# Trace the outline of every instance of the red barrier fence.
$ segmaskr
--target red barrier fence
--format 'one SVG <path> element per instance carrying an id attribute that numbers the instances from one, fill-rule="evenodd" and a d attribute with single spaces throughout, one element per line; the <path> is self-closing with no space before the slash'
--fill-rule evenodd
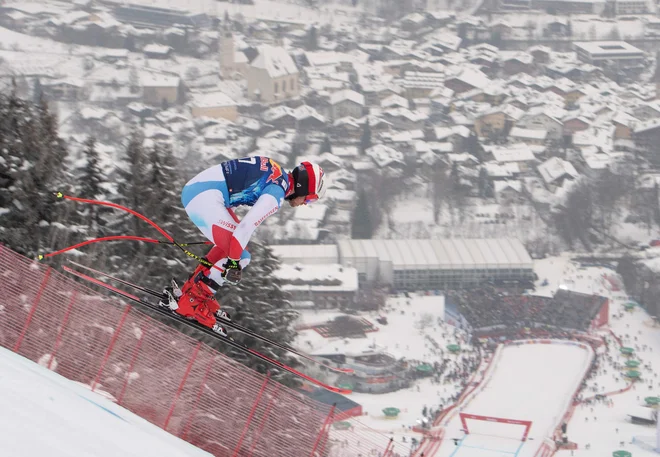
<path id="1" fill-rule="evenodd" d="M 331 408 L 282 385 L 238 363 L 218 352 L 125 304 L 119 299 L 100 295 L 47 266 L 23 257 L 0 245 L 0 344 L 68 378 L 110 395 L 122 406 L 170 432 L 220 457 L 288 457 L 326 455 L 351 457 L 385 451 L 390 438 L 376 433 L 363 434 L 333 431 Z M 408 455 L 402 449 L 391 455 Z"/>

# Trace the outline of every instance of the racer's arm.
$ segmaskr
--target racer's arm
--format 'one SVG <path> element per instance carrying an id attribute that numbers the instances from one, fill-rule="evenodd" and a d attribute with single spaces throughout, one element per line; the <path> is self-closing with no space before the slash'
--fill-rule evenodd
<path id="1" fill-rule="evenodd" d="M 284 199 L 284 191 L 281 186 L 273 185 L 269 185 L 264 189 L 264 193 L 260 196 L 252 207 L 243 218 L 234 231 L 230 241 L 228 257 L 231 259 L 240 259 L 243 252 L 256 228 L 268 217 L 278 211 Z"/>

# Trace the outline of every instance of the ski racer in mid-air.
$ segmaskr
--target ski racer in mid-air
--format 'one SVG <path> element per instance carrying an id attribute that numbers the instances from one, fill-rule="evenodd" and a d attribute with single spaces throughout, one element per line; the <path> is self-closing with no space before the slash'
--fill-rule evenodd
<path id="1" fill-rule="evenodd" d="M 213 296 L 225 282 L 236 284 L 241 280 L 242 270 L 250 263 L 250 253 L 245 249 L 255 229 L 268 217 L 277 212 L 285 200 L 289 201 L 290 206 L 295 207 L 315 202 L 325 194 L 327 184 L 322 168 L 315 163 L 303 162 L 290 172 L 283 172 L 281 166 L 268 157 L 257 156 L 227 161 L 206 169 L 190 180 L 184 187 L 182 193 L 182 202 L 191 220 L 214 245 L 205 258 L 214 267 L 207 267 L 200 264 L 181 288 L 174 282 L 163 291 L 168 300 L 161 300 L 160 304 L 187 318 L 190 318 L 226 337 L 226 330 L 217 322 L 216 317 L 230 319 Z M 252 206 L 241 221 L 237 218 L 232 209 L 242 205 Z"/>

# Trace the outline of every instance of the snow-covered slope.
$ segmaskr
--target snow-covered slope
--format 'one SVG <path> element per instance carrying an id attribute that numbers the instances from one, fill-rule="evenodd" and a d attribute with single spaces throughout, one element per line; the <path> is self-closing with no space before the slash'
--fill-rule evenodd
<path id="1" fill-rule="evenodd" d="M 177 438 L 82 385 L 75 383 L 4 348 L 0 348 L 0 454 L 15 457 L 60 457 L 69 456 L 112 457 L 116 456 L 129 457 L 209 457 L 209 454 Z"/>
<path id="2" fill-rule="evenodd" d="M 473 422 L 469 424 L 471 435 L 465 437 L 457 450 L 452 440 L 445 440 L 437 456 L 481 456 L 475 449 L 480 449 L 490 455 L 516 454 L 521 457 L 533 457 L 546 436 L 551 436 L 559 421 L 570 405 L 571 397 L 579 385 L 589 366 L 593 352 L 567 342 L 560 342 L 556 344 L 526 344 L 519 346 L 508 346 L 503 349 L 501 357 L 494 367 L 494 371 L 485 382 L 485 386 L 464 409 L 465 413 L 510 419 L 532 421 L 529 439 L 525 444 L 520 441 L 524 427 L 516 425 L 500 424 L 489 422 Z M 447 427 L 447 438 L 462 438 L 461 424 L 457 415 Z"/>

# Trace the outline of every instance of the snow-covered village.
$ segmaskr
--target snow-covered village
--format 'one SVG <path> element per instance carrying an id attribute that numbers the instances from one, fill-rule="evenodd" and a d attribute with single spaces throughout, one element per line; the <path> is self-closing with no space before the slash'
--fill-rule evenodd
<path id="1" fill-rule="evenodd" d="M 417 457 L 649 457 L 660 453 L 660 19 L 654 0 L 4 0 L 0 2 L 0 423 L 0 456 Z"/>

